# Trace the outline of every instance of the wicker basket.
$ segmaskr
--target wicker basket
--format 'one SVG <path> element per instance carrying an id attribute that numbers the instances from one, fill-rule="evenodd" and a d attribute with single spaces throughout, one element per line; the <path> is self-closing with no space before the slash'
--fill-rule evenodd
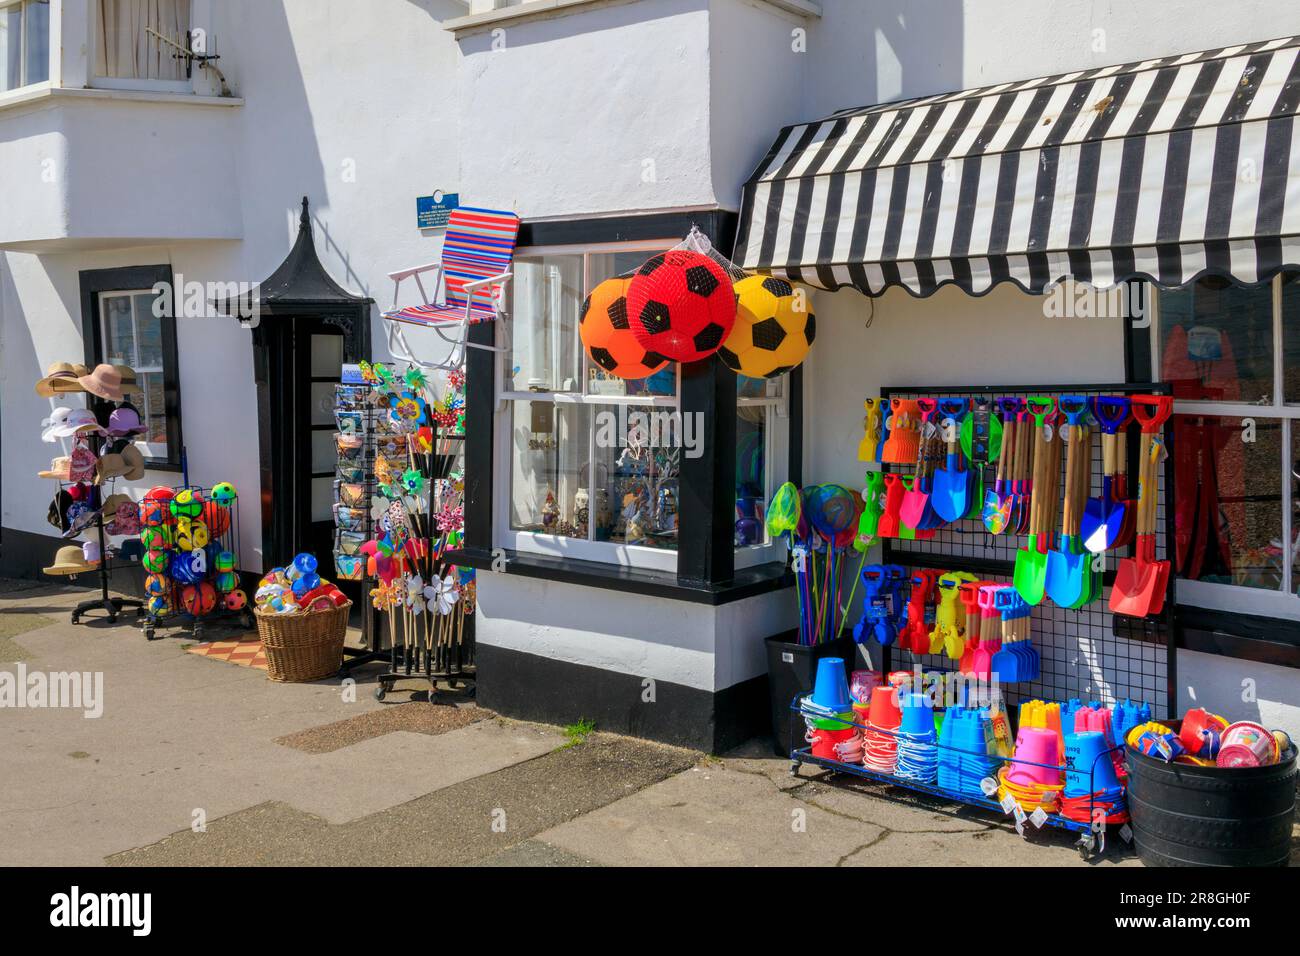
<path id="1" fill-rule="evenodd" d="M 255 613 L 259 635 L 265 649 L 270 680 L 285 682 L 311 682 L 334 676 L 340 670 L 351 601 L 339 607 L 289 614 L 278 614 L 257 609 Z"/>

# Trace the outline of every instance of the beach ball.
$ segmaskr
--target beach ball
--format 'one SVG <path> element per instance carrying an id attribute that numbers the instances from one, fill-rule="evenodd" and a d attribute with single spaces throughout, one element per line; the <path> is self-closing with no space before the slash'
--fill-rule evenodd
<path id="1" fill-rule="evenodd" d="M 203 502 L 201 494 L 195 490 L 186 488 L 176 493 L 169 503 L 170 512 L 173 517 L 180 518 L 195 518 L 200 516 L 202 512 Z"/>
<path id="2" fill-rule="evenodd" d="M 228 507 L 215 501 L 209 501 L 203 504 L 201 519 L 206 525 L 211 536 L 215 538 L 222 536 L 230 529 L 231 515 Z"/>
<path id="3" fill-rule="evenodd" d="M 228 593 L 234 591 L 238 585 L 238 579 L 236 574 L 232 571 L 225 571 L 223 572 L 218 572 L 214 580 L 217 590 L 223 593 Z"/>
<path id="4" fill-rule="evenodd" d="M 167 595 L 152 595 L 148 600 L 146 608 L 148 613 L 155 617 L 164 616 L 172 611 L 170 601 Z"/>
<path id="5" fill-rule="evenodd" d="M 185 587 L 182 591 L 181 598 L 182 605 L 185 611 L 194 616 L 203 616 L 212 612 L 216 605 L 217 596 L 215 588 L 210 582 L 205 581 Z"/>
<path id="6" fill-rule="evenodd" d="M 160 595 L 166 595 L 170 589 L 170 583 L 167 579 L 156 573 L 151 573 L 146 576 L 144 584 L 144 589 L 147 595 L 153 596 Z"/>
<path id="7" fill-rule="evenodd" d="M 152 499 L 146 499 L 141 504 L 140 509 L 141 523 L 148 527 L 156 527 L 162 525 L 168 520 L 169 510 L 166 502 Z"/>
<path id="8" fill-rule="evenodd" d="M 815 316 L 811 310 L 806 292 L 781 279 L 757 275 L 744 278 L 735 284 L 738 306 L 735 325 L 718 352 L 719 358 L 731 369 L 749 378 L 769 378 L 784 374 L 804 361 L 815 339 Z"/>
<path id="9" fill-rule="evenodd" d="M 182 550 L 189 551 L 205 547 L 209 543 L 210 537 L 207 525 L 203 521 L 185 522 L 182 528 L 179 524 L 175 540 L 176 546 Z"/>
<path id="10" fill-rule="evenodd" d="M 673 250 L 651 258 L 631 277 L 626 294 L 629 320 L 634 337 L 646 350 L 679 362 L 691 362 L 706 358 L 719 348 L 732 330 L 736 317 L 736 304 L 732 281 L 722 267 L 709 257 L 685 250 Z"/>
<path id="11" fill-rule="evenodd" d="M 579 329 L 581 340 L 592 362 L 609 374 L 626 379 L 639 379 L 649 377 L 668 365 L 669 359 L 642 346 L 631 330 L 628 315 L 626 292 L 631 278 L 618 277 L 605 280 L 593 289 L 584 302 L 579 319 Z"/>
<path id="12" fill-rule="evenodd" d="M 228 609 L 234 611 L 240 610 L 247 606 L 247 596 L 243 590 L 237 589 L 225 594 L 224 599 L 224 606 Z"/>
<path id="13" fill-rule="evenodd" d="M 142 564 L 146 571 L 152 574 L 165 574 L 169 571 L 170 553 L 165 550 L 147 550 L 142 559 Z"/>
<path id="14" fill-rule="evenodd" d="M 218 553 L 213 561 L 213 565 L 218 572 L 225 572 L 234 570 L 235 564 L 235 555 L 229 551 L 223 550 Z"/>
<path id="15" fill-rule="evenodd" d="M 140 539 L 146 550 L 167 550 L 173 545 L 170 528 L 165 525 L 145 527 L 141 532 Z"/>
<path id="16" fill-rule="evenodd" d="M 236 500 L 237 496 L 235 487 L 230 482 L 221 482 L 213 486 L 210 492 L 210 500 L 221 507 L 228 507 Z"/>

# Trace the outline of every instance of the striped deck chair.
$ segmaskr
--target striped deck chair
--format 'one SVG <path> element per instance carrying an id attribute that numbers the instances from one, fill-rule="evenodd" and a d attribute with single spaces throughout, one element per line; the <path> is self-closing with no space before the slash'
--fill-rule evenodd
<path id="1" fill-rule="evenodd" d="M 510 267 L 521 220 L 512 212 L 463 207 L 451 211 L 444 241 L 441 261 L 388 274 L 394 281 L 394 308 L 382 314 L 388 323 L 388 341 L 393 355 L 417 364 L 448 369 L 462 366 L 466 347 L 503 351 L 501 346 L 475 345 L 466 341 L 470 324 L 502 318 L 505 289 L 512 275 Z M 401 324 L 429 327 L 453 347 L 445 362 L 431 364 L 415 359 L 401 332 Z M 413 278 L 424 304 L 396 307 L 402 282 Z M 427 290 L 421 276 L 434 273 L 433 290 Z"/>

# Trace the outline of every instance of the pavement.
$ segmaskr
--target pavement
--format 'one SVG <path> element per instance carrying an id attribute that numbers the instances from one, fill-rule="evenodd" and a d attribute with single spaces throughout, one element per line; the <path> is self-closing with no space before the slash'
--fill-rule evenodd
<path id="1" fill-rule="evenodd" d="M 74 708 L 0 708 L 0 865 L 385 865 L 604 866 L 1141 865 L 1114 834 L 1106 855 L 1081 862 L 1070 834 L 1045 829 L 1018 836 L 1004 817 L 806 767 L 795 777 L 762 739 L 720 758 L 602 732 L 581 736 L 557 727 L 517 722 L 465 703 L 453 707 L 410 698 L 420 684 L 400 684 L 382 703 L 372 696 L 375 668 L 356 670 L 356 685 L 334 679 L 311 684 L 276 684 L 260 671 L 186 653 L 184 635 L 148 642 L 131 623 L 70 625 L 68 612 L 85 591 L 0 582 L 0 671 L 67 672 L 103 673 L 103 715 L 93 719 Z"/>

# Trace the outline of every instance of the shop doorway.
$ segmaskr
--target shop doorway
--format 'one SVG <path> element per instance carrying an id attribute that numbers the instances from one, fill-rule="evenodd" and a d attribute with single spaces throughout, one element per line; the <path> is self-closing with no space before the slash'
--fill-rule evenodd
<path id="1" fill-rule="evenodd" d="M 259 399 L 264 388 L 267 399 L 258 403 L 265 416 L 259 429 L 262 446 L 262 504 L 265 548 L 264 565 L 282 565 L 298 552 L 310 552 L 325 564 L 333 549 L 334 524 L 332 511 L 336 462 L 334 407 L 334 386 L 340 382 L 343 363 L 358 360 L 340 329 L 315 316 L 296 316 L 280 320 L 265 334 L 266 382 L 259 381 Z"/>
<path id="2" fill-rule="evenodd" d="M 255 316 L 240 319 L 253 330 L 254 367 L 258 401 L 263 570 L 283 565 L 299 552 L 311 552 L 332 577 L 334 540 L 333 505 L 337 457 L 335 444 L 334 387 L 340 380 L 343 365 L 369 359 L 371 299 L 348 292 L 333 279 L 319 261 L 314 245 L 308 203 L 304 196 L 296 241 L 282 264 L 257 289 Z"/>

